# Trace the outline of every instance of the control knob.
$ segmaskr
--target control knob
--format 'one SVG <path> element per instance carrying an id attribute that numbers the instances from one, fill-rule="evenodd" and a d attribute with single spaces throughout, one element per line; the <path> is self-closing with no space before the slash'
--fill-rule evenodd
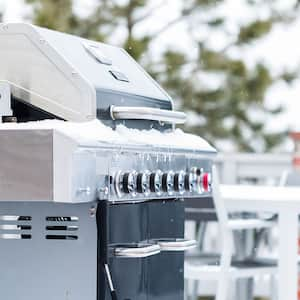
<path id="1" fill-rule="evenodd" d="M 137 191 L 138 193 L 142 193 L 146 196 L 148 196 L 150 193 L 150 181 L 149 183 L 150 172 L 148 171 L 144 171 L 146 172 L 140 173 L 137 176 Z"/>
<path id="2" fill-rule="evenodd" d="M 137 191 L 136 179 L 137 175 L 136 171 L 131 171 L 133 172 L 128 172 L 123 174 L 122 181 L 122 189 L 124 192 L 125 193 L 130 194 L 133 196 L 135 196 Z"/>
<path id="3" fill-rule="evenodd" d="M 170 195 L 172 195 L 174 190 L 174 173 L 173 171 L 169 171 L 169 172 L 163 174 L 162 177 L 162 190 Z"/>
<path id="4" fill-rule="evenodd" d="M 162 189 L 162 172 L 159 170 L 158 170 L 155 172 L 150 174 L 150 191 L 157 194 L 157 195 L 161 195 Z"/>
<path id="5" fill-rule="evenodd" d="M 211 189 L 211 185 L 212 183 L 211 174 L 206 172 L 200 175 L 200 185 L 203 192 L 209 192 Z"/>
<path id="6" fill-rule="evenodd" d="M 198 181 L 198 177 L 196 173 L 192 169 L 190 172 L 185 175 L 184 183 L 184 187 L 186 191 L 190 192 L 197 191 Z"/>
<path id="7" fill-rule="evenodd" d="M 180 171 L 174 175 L 174 190 L 180 194 L 182 195 L 185 191 L 185 180 L 186 172 L 182 171 Z"/>

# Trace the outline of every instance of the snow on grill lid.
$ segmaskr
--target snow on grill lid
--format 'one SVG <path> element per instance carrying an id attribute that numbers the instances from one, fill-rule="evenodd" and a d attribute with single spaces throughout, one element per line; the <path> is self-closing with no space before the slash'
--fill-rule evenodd
<path id="1" fill-rule="evenodd" d="M 103 142 L 116 144 L 141 145 L 145 145 L 161 147 L 174 147 L 178 148 L 209 152 L 215 152 L 215 149 L 207 142 L 199 136 L 188 134 L 179 129 L 167 132 L 161 132 L 155 129 L 149 130 L 130 129 L 122 125 L 117 126 L 116 130 L 104 125 L 101 121 L 97 120 L 82 123 L 68 122 L 57 120 L 45 120 L 43 121 L 38 121 L 22 123 L 6 123 L 0 124 L 0 130 L 18 130 L 41 129 L 53 129 L 62 133 L 79 142 Z"/>

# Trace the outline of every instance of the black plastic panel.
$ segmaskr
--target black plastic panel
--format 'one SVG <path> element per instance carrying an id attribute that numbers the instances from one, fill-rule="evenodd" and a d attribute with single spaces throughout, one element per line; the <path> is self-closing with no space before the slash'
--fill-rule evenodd
<path id="1" fill-rule="evenodd" d="M 163 252 L 156 256 L 151 257 L 148 261 L 148 300 L 158 300 L 162 299 L 167 300 L 182 300 L 184 292 L 184 256 L 183 252 L 172 252 Z"/>
<path id="2" fill-rule="evenodd" d="M 180 200 L 168 200 L 156 201 L 151 202 L 148 209 L 149 211 L 149 235 L 150 239 L 179 238 L 184 238 L 184 201 Z"/>
<path id="3" fill-rule="evenodd" d="M 210 195 L 205 197 L 193 198 L 189 198 L 185 199 L 185 218 L 188 220 L 193 220 L 198 222 L 205 221 L 216 221 L 217 217 L 214 205 L 213 199 Z"/>
<path id="4" fill-rule="evenodd" d="M 149 237 L 149 225 L 148 221 L 149 215 L 149 205 L 146 203 L 139 204 L 132 204 L 110 205 L 109 210 L 109 244 L 130 243 L 137 243 L 141 241 L 147 240 Z"/>
<path id="5" fill-rule="evenodd" d="M 13 116 L 15 116 L 16 117 L 18 122 L 22 122 L 35 121 L 49 119 L 60 119 L 61 121 L 61 118 L 55 116 L 38 108 L 31 105 L 27 103 L 22 102 L 22 101 L 15 98 L 12 98 L 11 103 L 13 112 Z"/>
<path id="6" fill-rule="evenodd" d="M 141 120 L 112 120 L 110 113 L 110 106 L 113 105 L 117 106 L 146 107 L 158 108 L 168 110 L 172 110 L 172 104 L 170 101 L 155 99 L 115 92 L 103 90 L 97 90 L 97 118 L 101 120 L 105 124 L 110 127 L 115 128 L 117 125 L 122 124 L 130 128 L 145 129 L 149 129 L 154 128 L 160 130 L 164 130 L 172 128 L 170 124 L 161 124 L 157 121 Z"/>

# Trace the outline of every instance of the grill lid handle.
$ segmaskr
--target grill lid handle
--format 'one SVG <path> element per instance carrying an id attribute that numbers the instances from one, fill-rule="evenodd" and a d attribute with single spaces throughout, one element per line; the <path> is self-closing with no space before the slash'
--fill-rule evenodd
<path id="1" fill-rule="evenodd" d="M 169 123 L 177 124 L 181 124 L 185 123 L 186 119 L 186 114 L 182 112 L 147 107 L 138 107 L 116 106 L 111 105 L 110 108 L 110 115 L 113 120 L 126 119 L 133 119 L 152 120 Z"/>

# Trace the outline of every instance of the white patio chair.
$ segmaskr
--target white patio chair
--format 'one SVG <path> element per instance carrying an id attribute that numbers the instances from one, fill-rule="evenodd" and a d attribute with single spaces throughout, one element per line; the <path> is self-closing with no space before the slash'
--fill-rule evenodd
<path id="1" fill-rule="evenodd" d="M 240 278 L 253 278 L 267 274 L 271 276 L 276 274 L 277 269 L 275 261 L 261 260 L 257 259 L 249 261 L 245 261 L 236 263 L 232 261 L 233 251 L 233 233 L 235 230 L 250 229 L 257 229 L 268 228 L 274 225 L 274 222 L 267 221 L 259 219 L 229 219 L 225 204 L 222 200 L 219 190 L 219 181 L 215 166 L 213 169 L 213 198 L 218 220 L 220 236 L 222 248 L 220 255 L 219 260 L 215 261 L 199 256 L 192 256 L 186 258 L 184 275 L 186 282 L 193 281 L 217 280 L 216 300 L 228 300 L 229 288 L 233 280 Z M 275 296 L 275 292 L 272 284 L 272 300 Z M 190 294 L 188 290 L 186 294 Z"/>

